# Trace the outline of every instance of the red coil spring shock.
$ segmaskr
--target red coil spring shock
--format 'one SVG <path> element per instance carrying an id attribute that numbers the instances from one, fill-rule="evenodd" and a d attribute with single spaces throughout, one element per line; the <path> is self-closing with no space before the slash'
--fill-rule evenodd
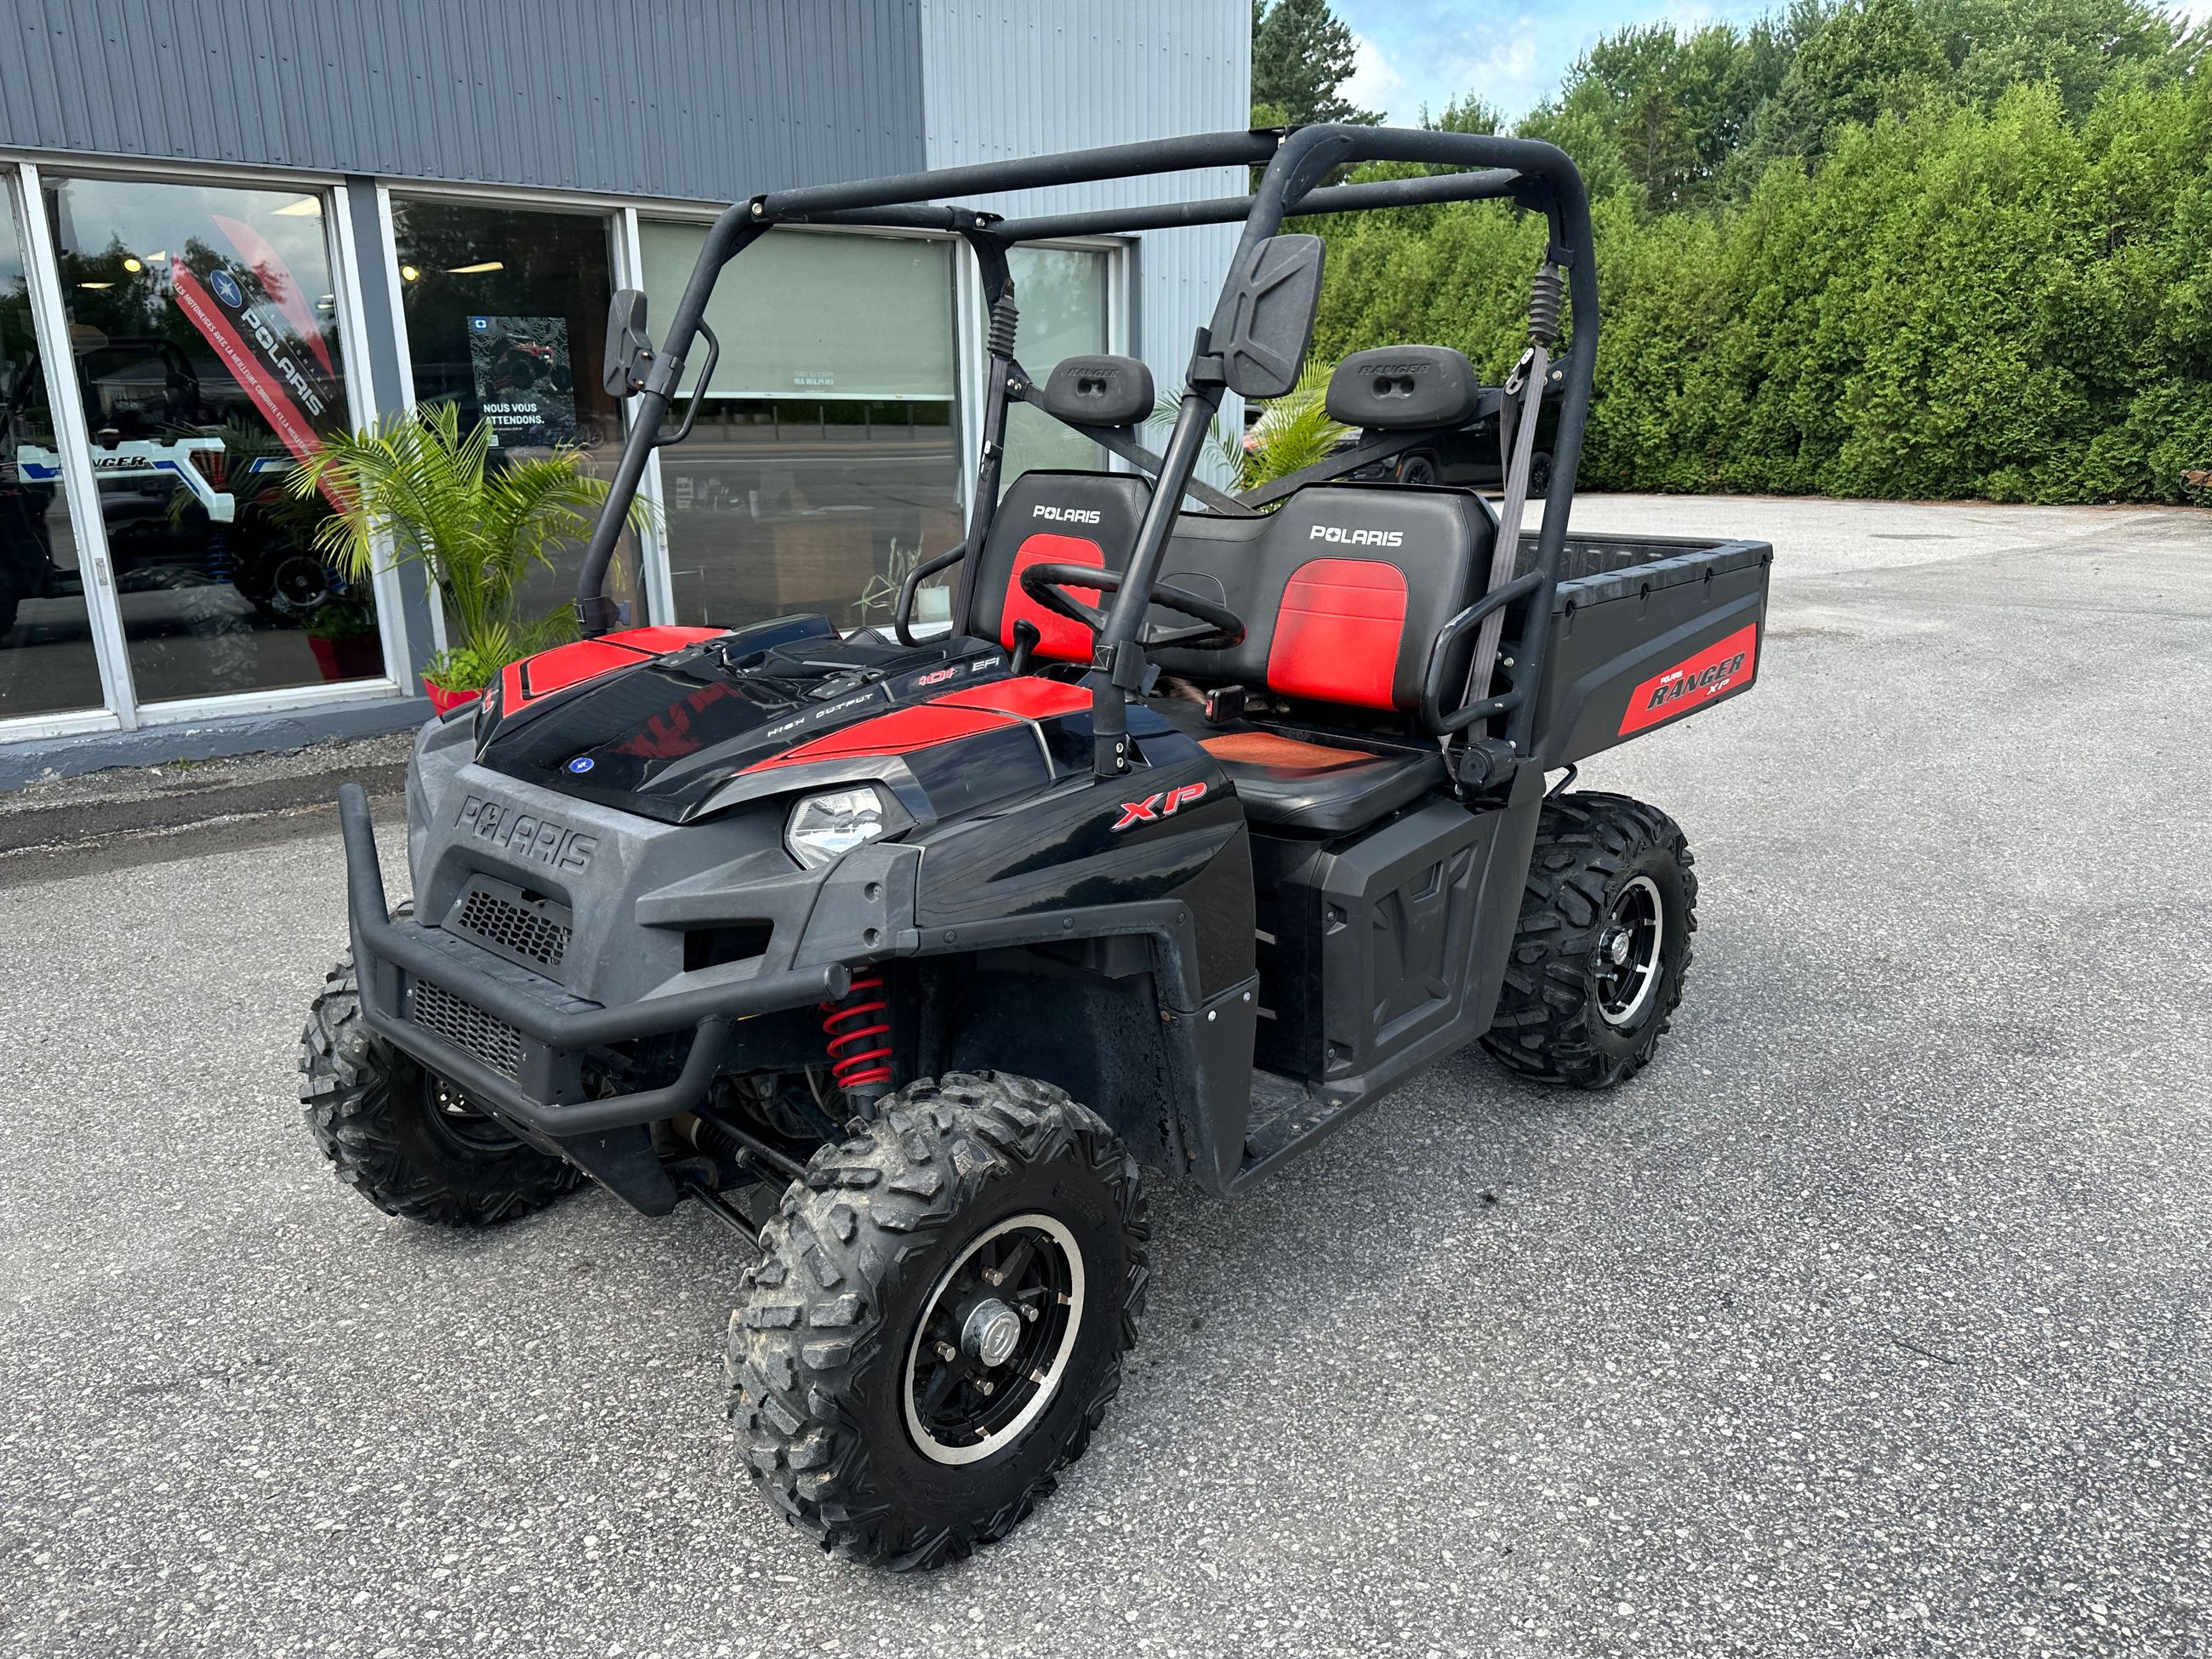
<path id="1" fill-rule="evenodd" d="M 882 979 L 872 973 L 854 978 L 844 997 L 819 1004 L 832 1076 L 840 1089 L 848 1092 L 878 1088 L 889 1085 L 892 1079 L 888 1004 Z"/>

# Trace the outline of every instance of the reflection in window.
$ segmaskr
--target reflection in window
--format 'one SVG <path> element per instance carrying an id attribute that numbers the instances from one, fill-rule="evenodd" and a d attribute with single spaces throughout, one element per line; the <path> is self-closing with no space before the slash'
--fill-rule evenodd
<path id="1" fill-rule="evenodd" d="M 692 436 L 660 456 L 676 621 L 726 626 L 792 611 L 825 615 L 842 626 L 889 623 L 900 583 L 915 563 L 953 547 L 961 533 L 955 394 L 952 248 L 939 240 L 775 230 L 726 266 L 707 315 L 721 342 L 722 356 Z M 642 223 L 644 276 L 656 325 L 665 327 L 702 242 L 698 226 Z"/>
<path id="2" fill-rule="evenodd" d="M 1016 355 L 1024 370 L 1042 386 L 1055 364 L 1066 356 L 1103 354 L 1109 350 L 1107 254 L 1097 251 L 1026 246 L 1010 249 L 1008 258 L 1019 316 Z M 1016 404 L 1009 410 L 1006 456 L 1001 470 L 1001 489 L 1026 471 L 1042 469 L 1104 470 L 1109 464 L 1103 448 L 1026 404 Z"/>
<path id="3" fill-rule="evenodd" d="M 501 450 L 543 452 L 559 444 L 581 447 L 589 457 L 587 471 L 611 479 L 623 435 L 621 406 L 601 386 L 599 368 L 612 288 L 609 216 L 600 213 L 510 210 L 446 198 L 393 198 L 395 248 L 413 385 L 417 405 L 449 401 L 459 405 L 465 433 L 480 418 L 491 419 Z M 553 610 L 571 599 L 583 550 L 580 544 L 530 578 L 518 603 L 531 615 Z M 628 537 L 609 575 L 608 593 L 641 621 L 635 538 Z"/>
<path id="4" fill-rule="evenodd" d="M 0 191 L 0 398 L 5 398 L 0 439 L 0 719 L 100 707 L 104 696 L 90 633 L 82 574 L 63 490 L 46 376 L 38 352 L 12 197 Z"/>
<path id="5" fill-rule="evenodd" d="M 295 191 L 50 177 L 46 193 L 70 338 L 137 693 L 148 702 L 381 676 L 384 659 L 374 597 L 366 585 L 350 586 L 310 545 L 329 501 L 293 498 L 283 483 L 292 463 L 349 422 L 322 198 Z"/>

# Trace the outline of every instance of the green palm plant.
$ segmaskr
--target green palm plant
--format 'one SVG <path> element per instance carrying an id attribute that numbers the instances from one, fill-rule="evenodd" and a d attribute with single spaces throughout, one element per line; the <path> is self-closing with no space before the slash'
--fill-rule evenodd
<path id="1" fill-rule="evenodd" d="M 1242 488 L 1248 491 L 1323 459 L 1352 429 L 1329 417 L 1326 407 L 1326 391 L 1334 364 L 1309 361 L 1291 392 L 1270 402 L 1246 438 L 1242 472 Z"/>
<path id="2" fill-rule="evenodd" d="M 515 597 L 533 568 L 551 568 L 555 549 L 586 533 L 609 492 L 606 483 L 585 472 L 582 450 L 563 446 L 545 455 L 492 465 L 493 428 L 482 420 L 464 434 L 458 408 L 450 403 L 422 406 L 408 416 L 331 438 L 287 474 L 288 488 L 299 498 L 322 493 L 337 508 L 315 531 L 314 546 L 358 584 L 372 577 L 380 543 L 388 535 L 395 563 L 417 560 L 426 565 L 443 601 L 451 644 L 426 666 L 425 678 L 451 692 L 482 689 L 508 663 L 574 636 L 574 617 L 565 607 L 533 617 L 516 615 Z M 641 531 L 650 520 L 650 507 L 636 500 L 628 514 L 632 528 Z"/>

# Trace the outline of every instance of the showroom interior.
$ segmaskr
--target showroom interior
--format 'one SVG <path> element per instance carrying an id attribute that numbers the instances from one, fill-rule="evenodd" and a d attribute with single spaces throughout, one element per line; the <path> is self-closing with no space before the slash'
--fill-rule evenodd
<path id="1" fill-rule="evenodd" d="M 260 84 L 271 61 L 320 76 L 258 124 L 208 125 L 191 111 L 123 113 L 115 95 L 143 52 L 125 28 L 102 32 L 103 52 L 62 52 L 61 23 L 27 75 L 50 98 L 0 94 L 0 782 L 398 729 L 425 716 L 417 674 L 443 640 L 438 609 L 412 565 L 349 584 L 313 546 L 331 501 L 288 489 L 289 471 L 323 438 L 441 403 L 490 423 L 500 457 L 574 446 L 611 471 L 629 410 L 599 384 L 607 307 L 617 288 L 642 288 L 657 318 L 669 315 L 720 205 L 757 190 L 1243 123 L 1246 21 L 1238 4 L 1133 8 L 1108 39 L 1044 4 L 789 3 L 708 7 L 761 51 L 746 70 L 641 116 L 598 108 L 596 133 L 557 113 L 611 69 L 583 53 L 605 6 L 571 3 L 576 58 L 507 61 L 519 123 L 441 121 L 441 98 L 484 96 L 483 74 L 362 76 L 337 48 L 367 39 L 343 8 L 289 11 L 294 42 L 219 52 L 201 72 Z M 967 503 L 986 319 L 969 254 L 949 235 L 781 228 L 732 265 L 708 316 L 722 347 L 690 438 L 655 455 L 652 527 L 627 538 L 612 590 L 634 620 L 718 626 L 811 611 L 849 628 L 885 620 L 905 572 L 958 543 Z M 1170 389 L 1227 242 L 1212 228 L 1023 249 L 1014 255 L 1023 363 L 1038 376 L 1065 355 L 1110 350 L 1145 356 Z M 1106 463 L 1087 443 L 1018 408 L 1005 471 Z M 824 90 L 873 100 L 848 131 L 824 132 L 805 112 Z M 578 550 L 532 580 L 529 605 L 550 610 L 568 596 Z M 839 64 L 820 32 L 843 24 L 866 49 Z M 994 61 L 1019 34 L 1025 74 L 1014 88 Z M 387 68 L 418 63 L 422 42 L 392 40 Z M 1150 89 L 1134 110 L 1111 94 L 1114 79 Z M 702 116 L 719 153 L 698 151 Z"/>

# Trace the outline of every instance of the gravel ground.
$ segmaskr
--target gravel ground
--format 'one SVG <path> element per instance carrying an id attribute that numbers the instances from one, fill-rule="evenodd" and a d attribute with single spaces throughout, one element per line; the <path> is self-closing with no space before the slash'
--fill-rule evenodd
<path id="1" fill-rule="evenodd" d="M 744 1249 L 701 1215 L 649 1223 L 594 1192 L 489 1237 L 435 1235 L 382 1218 L 325 1175 L 290 1099 L 300 1012 L 341 936 L 335 839 L 323 817 L 250 853 L 180 839 L 179 858 L 16 886 L 0 897 L 0 1626 L 7 1655 L 875 1654 L 2057 1655 L 2212 1652 L 2212 884 L 2203 665 L 2212 660 L 2212 517 L 2203 514 L 1613 498 L 1584 504 L 1589 526 L 1765 535 L 1781 550 L 1759 692 L 1597 762 L 1583 781 L 1650 798 L 1687 827 L 1705 884 L 1693 980 L 1659 1064 L 1616 1094 L 1584 1097 L 1510 1082 L 1474 1055 L 1445 1063 L 1244 1201 L 1158 1194 L 1152 1319 L 1124 1395 L 1090 1455 L 1010 1542 L 936 1577 L 897 1580 L 827 1562 L 748 1493 L 720 1405 L 718 1343 Z"/>

